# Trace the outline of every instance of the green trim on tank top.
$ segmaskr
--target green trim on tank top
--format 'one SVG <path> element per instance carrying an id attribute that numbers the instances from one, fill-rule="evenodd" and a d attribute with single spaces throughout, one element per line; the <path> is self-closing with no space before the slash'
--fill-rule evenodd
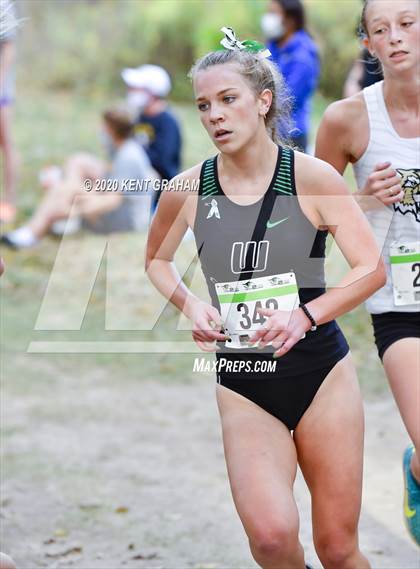
<path id="1" fill-rule="evenodd" d="M 291 171 L 292 164 L 291 157 L 291 149 L 287 148 L 282 148 L 282 154 L 280 166 L 277 173 L 276 179 L 273 185 L 273 191 L 287 195 L 293 195 Z M 218 194 L 218 189 L 216 183 L 215 169 L 217 166 L 217 157 L 205 161 L 203 169 L 202 185 L 202 192 L 201 196 L 202 200 L 206 199 L 210 196 Z"/>
<path id="2" fill-rule="evenodd" d="M 218 191 L 216 183 L 214 170 L 215 166 L 215 159 L 207 159 L 204 164 L 202 182 L 202 192 L 201 199 L 203 200 L 208 198 L 209 196 L 218 194 Z"/>
<path id="3" fill-rule="evenodd" d="M 291 169 L 292 165 L 291 156 L 291 149 L 287 148 L 282 148 L 282 155 L 281 162 L 273 188 L 277 192 L 288 195 L 293 195 L 292 184 Z"/>

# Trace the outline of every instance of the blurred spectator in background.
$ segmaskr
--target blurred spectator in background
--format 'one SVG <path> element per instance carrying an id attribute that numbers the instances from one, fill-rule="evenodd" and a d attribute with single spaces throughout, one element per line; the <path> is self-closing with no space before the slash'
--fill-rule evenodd
<path id="1" fill-rule="evenodd" d="M 16 188 L 17 166 L 17 157 L 12 138 L 12 106 L 14 95 L 14 75 L 13 64 L 15 56 L 15 40 L 17 23 L 15 7 L 11 0 L 1 0 L 0 5 L 0 144 L 2 159 L 2 183 L 4 195 L 1 196 L 0 205 L 0 222 L 7 223 L 14 222 L 16 215 Z"/>
<path id="2" fill-rule="evenodd" d="M 290 132 L 285 131 L 285 125 L 279 124 L 279 130 L 280 135 L 290 140 L 295 146 L 304 151 L 307 149 L 311 108 L 310 101 L 317 87 L 320 70 L 320 63 L 317 47 L 305 28 L 305 12 L 301 0 L 271 0 L 265 13 L 261 20 L 262 31 L 267 41 L 267 46 L 272 55 L 272 59 L 283 76 L 292 97 L 292 117 L 295 128 Z"/>
<path id="3" fill-rule="evenodd" d="M 154 174 L 147 155 L 134 138 L 134 124 L 127 110 L 111 109 L 104 112 L 102 130 L 103 142 L 108 151 L 111 162 L 110 166 L 102 160 L 89 154 L 77 154 L 69 158 L 62 173 L 58 167 L 53 167 L 43 174 L 43 183 L 46 193 L 44 198 L 27 224 L 2 236 L 2 242 L 15 249 L 33 247 L 46 235 L 57 220 L 68 219 L 68 224 L 82 218 L 84 226 L 95 232 L 108 233 L 115 231 L 146 230 L 149 222 L 153 189 L 152 185 Z"/>
<path id="4" fill-rule="evenodd" d="M 343 89 L 343 97 L 347 98 L 354 95 L 369 86 L 379 81 L 383 80 L 383 75 L 381 65 L 378 59 L 372 55 L 366 47 L 363 47 L 358 58 L 354 61 L 345 81 Z M 362 40 L 364 34 L 358 25 L 356 31 L 356 35 Z M 362 0 L 362 4 L 364 4 L 366 0 Z"/>
<path id="5" fill-rule="evenodd" d="M 343 97 L 349 97 L 359 92 L 365 88 L 379 81 L 383 80 L 383 76 L 380 64 L 378 60 L 370 54 L 370 53 L 366 48 L 362 50 L 359 58 L 355 60 L 350 70 L 344 85 L 343 92 Z"/>
<path id="6" fill-rule="evenodd" d="M 136 118 L 136 136 L 145 149 L 153 167 L 162 179 L 171 179 L 179 173 L 181 161 L 181 152 L 182 142 L 180 130 L 177 120 L 168 108 L 166 99 L 171 89 L 171 81 L 169 75 L 162 67 L 154 65 L 143 65 L 137 68 L 127 68 L 122 71 L 121 75 L 128 89 L 127 98 L 127 103 Z M 154 200 L 156 205 L 161 192 L 154 192 Z"/>

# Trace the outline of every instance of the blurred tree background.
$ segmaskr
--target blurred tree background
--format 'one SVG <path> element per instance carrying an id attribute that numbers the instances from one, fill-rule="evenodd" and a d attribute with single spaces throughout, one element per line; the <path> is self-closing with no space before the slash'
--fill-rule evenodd
<path id="1" fill-rule="evenodd" d="M 18 3 L 23 21 L 19 42 L 22 61 L 25 67 L 25 88 L 31 88 L 61 91 L 65 90 L 92 95 L 99 91 L 123 91 L 120 75 L 120 68 L 139 65 L 146 62 L 159 64 L 169 69 L 174 81 L 173 99 L 190 100 L 191 92 L 186 76 L 194 59 L 219 46 L 220 28 L 224 25 L 232 26 L 241 38 L 260 38 L 260 17 L 268 3 L 264 0 L 19 0 Z M 361 7 L 361 0 L 306 0 L 309 28 L 320 47 L 323 69 L 320 91 L 325 97 L 338 99 L 341 95 L 343 82 L 352 60 L 358 54 L 358 44 L 355 32 Z"/>

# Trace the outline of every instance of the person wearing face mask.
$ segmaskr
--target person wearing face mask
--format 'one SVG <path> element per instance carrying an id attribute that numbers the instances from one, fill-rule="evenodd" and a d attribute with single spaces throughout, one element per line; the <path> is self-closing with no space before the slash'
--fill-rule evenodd
<path id="1" fill-rule="evenodd" d="M 317 86 L 320 72 L 320 64 L 317 46 L 305 29 L 305 14 L 303 5 L 300 0 L 271 0 L 266 13 L 261 18 L 261 28 L 274 62 L 283 76 L 292 98 L 292 125 L 279 124 L 279 129 L 283 136 L 289 139 L 294 146 L 303 151 L 307 151 L 311 107 L 310 102 Z"/>
<path id="2" fill-rule="evenodd" d="M 105 111 L 102 116 L 101 141 L 108 155 L 110 163 L 86 153 L 79 153 L 69 157 L 62 171 L 57 165 L 43 170 L 40 180 L 45 190 L 44 197 L 28 222 L 23 226 L 2 236 L 1 241 L 10 248 L 19 249 L 35 246 L 53 227 L 57 221 L 66 220 L 65 233 L 69 232 L 70 225 L 76 228 L 80 227 L 80 219 L 85 228 L 98 233 L 108 233 L 119 231 L 143 230 L 147 228 L 151 209 L 152 183 L 155 176 L 146 153 L 134 138 L 134 125 L 132 119 L 126 109 L 113 108 Z M 125 180 L 144 181 L 140 191 L 130 193 L 131 186 Z"/>
<path id="3" fill-rule="evenodd" d="M 128 89 L 127 96 L 127 104 L 136 120 L 136 137 L 145 149 L 153 167 L 162 179 L 169 180 L 179 173 L 181 161 L 182 138 L 178 121 L 168 107 L 166 99 L 171 89 L 171 81 L 169 75 L 162 67 L 154 65 L 143 65 L 137 68 L 126 68 L 120 73 Z M 154 206 L 158 202 L 161 192 L 154 192 Z"/>

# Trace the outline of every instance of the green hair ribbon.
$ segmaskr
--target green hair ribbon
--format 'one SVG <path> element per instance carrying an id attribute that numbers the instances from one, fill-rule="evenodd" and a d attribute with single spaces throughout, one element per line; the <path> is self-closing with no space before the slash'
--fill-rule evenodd
<path id="1" fill-rule="evenodd" d="M 225 38 L 222 39 L 220 43 L 225 49 L 232 50 L 240 50 L 255 54 L 261 58 L 268 58 L 271 54 L 269 50 L 261 43 L 254 40 L 246 40 L 242 41 L 238 40 L 235 33 L 233 29 L 229 27 L 224 27 L 220 30 L 225 34 Z"/>

